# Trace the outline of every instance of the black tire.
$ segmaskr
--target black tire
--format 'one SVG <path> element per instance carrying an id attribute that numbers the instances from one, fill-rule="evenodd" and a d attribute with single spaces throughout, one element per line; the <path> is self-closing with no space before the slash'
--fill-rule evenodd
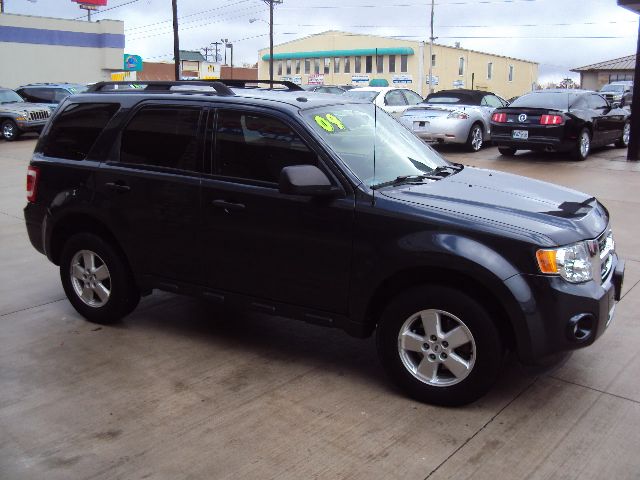
<path id="1" fill-rule="evenodd" d="M 376 332 L 378 354 L 387 373 L 394 382 L 411 397 L 419 401 L 444 406 L 456 406 L 468 404 L 483 396 L 493 385 L 501 369 L 504 354 L 501 338 L 498 330 L 487 311 L 475 300 L 463 292 L 447 287 L 425 285 L 411 289 L 395 297 L 385 308 Z M 427 361 L 428 353 L 401 353 L 400 332 L 405 330 L 406 324 L 416 317 L 416 313 L 428 311 L 438 310 L 443 326 L 446 321 L 454 324 L 451 318 L 443 313 L 457 317 L 471 334 L 471 338 L 475 345 L 472 355 L 468 355 L 467 362 L 471 366 L 463 379 L 452 378 L 459 383 L 441 386 L 430 384 L 420 379 L 405 366 L 405 362 L 414 360 L 418 364 L 422 365 L 422 361 Z M 438 347 L 436 341 L 427 352 L 435 353 L 440 352 L 435 359 L 439 363 L 445 351 L 442 347 L 449 347 L 445 342 Z M 437 375 L 449 376 L 456 377 L 445 367 L 438 365 L 435 369 Z M 455 352 L 449 351 L 449 360 L 454 359 L 454 354 L 464 357 L 465 353 L 458 348 Z M 428 333 L 423 329 L 421 334 L 425 341 L 430 341 Z M 472 341 L 459 348 L 471 348 Z M 445 335 L 454 331 L 443 328 Z"/>
<path id="2" fill-rule="evenodd" d="M 13 141 L 17 139 L 21 134 L 21 133 L 16 123 L 12 120 L 5 120 L 1 125 L 1 131 L 4 138 L 8 141 Z"/>
<path id="3" fill-rule="evenodd" d="M 512 157 L 516 154 L 517 150 L 515 148 L 509 147 L 498 147 L 498 150 L 501 155 L 505 156 Z"/>
<path id="4" fill-rule="evenodd" d="M 102 324 L 108 324 L 115 323 L 135 309 L 140 299 L 140 295 L 126 261 L 117 249 L 103 239 L 91 233 L 79 233 L 68 239 L 63 247 L 60 264 L 60 274 L 64 290 L 70 302 L 81 315 L 91 322 Z M 86 272 L 91 270 L 81 254 L 82 251 L 94 254 L 94 266 L 99 267 L 104 263 L 109 279 L 97 279 L 98 269 L 93 270 L 97 275 L 80 280 L 72 274 L 73 264 Z M 92 281 L 101 286 L 94 291 L 87 287 Z M 105 301 L 97 294 L 98 289 L 103 296 L 105 291 L 109 291 Z M 84 300 L 76 289 L 81 289 Z M 87 304 L 92 301 L 94 305 Z"/>
<path id="5" fill-rule="evenodd" d="M 576 143 L 572 151 L 572 155 L 575 160 L 582 161 L 586 160 L 590 152 L 591 146 L 591 136 L 590 132 L 588 128 L 583 128 L 580 132 L 577 138 Z M 583 150 L 582 145 L 583 137 L 587 143 L 586 150 Z"/>
<path id="6" fill-rule="evenodd" d="M 484 131 L 482 125 L 479 123 L 474 123 L 471 128 L 468 135 L 467 141 L 465 145 L 467 150 L 471 152 L 475 152 L 480 151 L 482 147 L 484 142 Z"/>
<path id="7" fill-rule="evenodd" d="M 627 148 L 629 144 L 630 132 L 630 121 L 626 121 L 623 128 L 622 134 L 620 138 L 615 144 L 616 148 Z"/>

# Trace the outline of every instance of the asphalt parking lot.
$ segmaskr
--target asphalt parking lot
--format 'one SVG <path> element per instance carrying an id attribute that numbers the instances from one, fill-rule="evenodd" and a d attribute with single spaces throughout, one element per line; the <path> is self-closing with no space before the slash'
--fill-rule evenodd
<path id="1" fill-rule="evenodd" d="M 594 346 L 574 353 L 552 368 L 531 370 L 510 360 L 497 386 L 485 398 L 465 408 L 449 409 L 415 403 L 398 393 L 385 378 L 372 340 L 355 340 L 343 333 L 285 319 L 218 311 L 198 300 L 160 293 L 144 298 L 136 311 L 117 326 L 101 327 L 84 321 L 65 299 L 56 268 L 30 246 L 23 221 L 25 171 L 36 140 L 26 137 L 12 144 L 0 140 L 0 479 L 176 479 L 180 478 L 375 479 L 523 479 L 640 479 L 640 215 L 640 164 L 625 162 L 626 149 L 597 149 L 587 161 L 578 164 L 561 155 L 520 154 L 514 158 L 501 158 L 496 148 L 488 148 L 470 155 L 453 146 L 439 149 L 451 161 L 525 175 L 589 192 L 610 208 L 618 253 L 628 262 L 623 295 L 611 327 Z"/>

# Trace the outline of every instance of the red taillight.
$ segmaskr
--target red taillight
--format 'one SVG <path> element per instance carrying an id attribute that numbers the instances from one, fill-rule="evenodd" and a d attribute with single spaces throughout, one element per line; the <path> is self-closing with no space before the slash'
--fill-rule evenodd
<path id="1" fill-rule="evenodd" d="M 36 202 L 37 192 L 37 188 L 39 176 L 40 171 L 38 167 L 32 166 L 28 166 L 26 185 L 27 200 L 32 203 Z"/>
<path id="2" fill-rule="evenodd" d="M 543 125 L 562 125 L 564 122 L 564 118 L 560 115 L 542 115 L 540 119 L 540 124 Z"/>
<path id="3" fill-rule="evenodd" d="M 492 121 L 496 122 L 497 123 L 506 123 L 507 121 L 507 114 L 505 113 L 494 113 L 492 116 Z"/>

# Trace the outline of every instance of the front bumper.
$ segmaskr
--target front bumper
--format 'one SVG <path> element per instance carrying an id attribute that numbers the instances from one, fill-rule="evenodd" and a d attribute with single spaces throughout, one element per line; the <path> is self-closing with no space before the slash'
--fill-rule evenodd
<path id="1" fill-rule="evenodd" d="M 524 325 L 516 326 L 516 338 L 520 357 L 526 363 L 534 363 L 550 355 L 585 347 L 594 343 L 610 325 L 613 319 L 616 304 L 620 299 L 626 265 L 614 255 L 614 264 L 608 276 L 602 283 L 593 280 L 582 284 L 572 284 L 556 276 L 534 275 L 518 275 L 506 281 L 510 288 L 521 292 L 529 291 L 529 298 L 520 298 L 519 302 L 523 310 Z"/>
<path id="2" fill-rule="evenodd" d="M 21 132 L 41 132 L 46 124 L 48 120 L 46 118 L 45 120 L 31 121 L 16 121 L 18 128 Z"/>

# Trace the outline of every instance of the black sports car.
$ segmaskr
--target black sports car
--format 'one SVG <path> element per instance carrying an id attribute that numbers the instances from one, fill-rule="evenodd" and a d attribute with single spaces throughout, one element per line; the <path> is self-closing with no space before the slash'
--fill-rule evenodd
<path id="1" fill-rule="evenodd" d="M 511 156 L 519 150 L 564 151 L 571 152 L 576 159 L 583 160 L 587 158 L 592 146 L 602 146 L 610 144 L 623 148 L 628 146 L 630 134 L 630 111 L 620 108 L 620 104 L 611 104 L 598 93 L 584 90 L 563 90 L 538 91 L 523 95 L 507 107 L 496 109 L 492 116 L 492 143 L 497 146 L 502 155 Z"/>

